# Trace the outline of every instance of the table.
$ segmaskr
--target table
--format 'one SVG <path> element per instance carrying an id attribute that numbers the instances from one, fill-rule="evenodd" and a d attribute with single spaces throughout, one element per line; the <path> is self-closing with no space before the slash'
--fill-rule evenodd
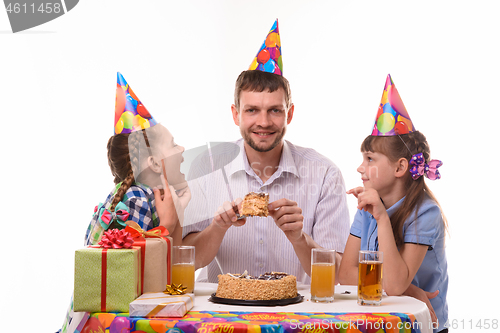
<path id="1" fill-rule="evenodd" d="M 353 333 L 357 332 L 380 333 L 386 332 L 425 333 L 432 333 L 430 313 L 424 303 L 413 298 L 403 296 L 399 297 L 383 296 L 382 306 L 361 306 L 357 304 L 357 286 L 336 286 L 335 300 L 331 303 L 315 303 L 310 301 L 309 285 L 298 285 L 298 291 L 305 299 L 300 303 L 274 307 L 252 306 L 238 306 L 212 303 L 208 300 L 211 294 L 216 292 L 217 284 L 211 283 L 197 283 L 195 289 L 195 306 L 182 318 L 129 318 L 127 314 L 105 313 L 93 313 L 91 317 L 97 318 L 105 328 L 110 328 L 105 332 L 114 333 L 118 332 L 157 333 L 296 333 L 321 333 L 326 332 Z M 133 327 L 131 331 L 122 327 Z"/>

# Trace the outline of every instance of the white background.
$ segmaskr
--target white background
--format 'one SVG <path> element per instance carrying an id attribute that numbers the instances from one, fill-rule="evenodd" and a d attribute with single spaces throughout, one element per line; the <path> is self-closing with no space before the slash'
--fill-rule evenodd
<path id="1" fill-rule="evenodd" d="M 360 175 L 355 171 L 361 160 L 359 147 L 364 137 L 370 133 L 387 74 L 391 74 L 416 128 L 426 135 L 432 149 L 432 157 L 443 160 L 442 179 L 430 184 L 448 217 L 451 237 L 447 241 L 450 283 L 448 298 L 451 320 L 459 321 L 459 328 L 486 319 L 500 319 L 491 302 L 497 298 L 498 281 L 496 263 L 499 221 L 495 214 L 498 203 L 497 148 L 498 143 L 500 74 L 498 41 L 500 29 L 498 2 L 490 1 L 168 1 L 83 0 L 69 13 L 51 22 L 21 33 L 11 34 L 6 12 L 0 9 L 0 46 L 1 182 L 2 224 L 2 331 L 28 332 L 37 323 L 39 332 L 52 332 L 60 327 L 72 292 L 74 250 L 82 246 L 84 234 L 96 204 L 105 199 L 113 184 L 106 157 L 106 142 L 113 133 L 116 72 L 120 71 L 155 118 L 167 126 L 180 144 L 189 149 L 209 141 L 230 141 L 239 137 L 239 129 L 233 124 L 230 112 L 234 82 L 238 74 L 249 66 L 275 19 L 279 18 L 285 75 L 291 83 L 296 112 L 285 137 L 297 145 L 312 147 L 334 161 L 342 171 L 348 189 L 360 185 Z M 356 201 L 349 197 L 350 215 L 355 213 Z"/>

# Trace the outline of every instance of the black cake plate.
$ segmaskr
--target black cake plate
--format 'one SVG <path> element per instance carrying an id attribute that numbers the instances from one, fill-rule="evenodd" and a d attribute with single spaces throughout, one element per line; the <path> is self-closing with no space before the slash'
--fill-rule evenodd
<path id="1" fill-rule="evenodd" d="M 276 300 L 247 300 L 235 299 L 221 298 L 216 296 L 216 293 L 213 293 L 209 299 L 210 302 L 216 303 L 232 305 L 255 306 L 279 306 L 292 304 L 301 302 L 303 300 L 303 296 L 298 293 L 296 297 L 292 298 Z"/>

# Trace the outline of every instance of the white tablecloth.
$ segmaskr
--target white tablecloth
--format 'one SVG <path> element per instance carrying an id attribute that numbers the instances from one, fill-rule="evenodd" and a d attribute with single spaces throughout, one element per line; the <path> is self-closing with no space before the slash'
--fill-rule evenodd
<path id="1" fill-rule="evenodd" d="M 310 301 L 310 285 L 298 285 L 298 291 L 304 298 L 303 302 L 282 306 L 264 307 L 266 306 L 240 306 L 220 304 L 213 303 L 208 300 L 211 294 L 215 292 L 217 288 L 217 284 L 213 283 L 208 283 L 196 282 L 195 289 L 195 303 L 192 311 L 241 311 L 264 312 L 322 312 L 339 313 L 343 312 L 360 313 L 388 313 L 393 312 L 410 313 L 414 315 L 417 321 L 421 324 L 420 328 L 422 333 L 432 333 L 432 327 L 430 314 L 425 303 L 411 297 L 401 296 L 397 297 L 384 295 L 381 306 L 362 306 L 357 304 L 357 286 L 336 286 L 335 299 L 332 303 L 316 303 Z M 349 291 L 351 294 L 343 294 L 344 291 Z"/>

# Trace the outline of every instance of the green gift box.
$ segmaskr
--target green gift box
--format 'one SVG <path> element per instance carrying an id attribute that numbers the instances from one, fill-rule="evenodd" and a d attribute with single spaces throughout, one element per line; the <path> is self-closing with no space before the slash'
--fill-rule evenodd
<path id="1" fill-rule="evenodd" d="M 141 281 L 141 275 L 140 248 L 124 249 L 110 249 L 89 247 L 75 251 L 75 273 L 74 296 L 74 311 L 99 312 L 129 312 L 129 303 L 133 301 L 140 295 Z"/>

